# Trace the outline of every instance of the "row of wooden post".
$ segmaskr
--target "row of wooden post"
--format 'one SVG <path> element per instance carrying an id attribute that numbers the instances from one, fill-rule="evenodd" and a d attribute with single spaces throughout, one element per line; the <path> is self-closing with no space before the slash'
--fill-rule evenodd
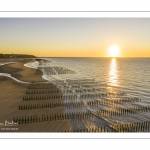
<path id="1" fill-rule="evenodd" d="M 26 94 L 42 94 L 55 93 L 62 93 L 61 90 L 56 89 L 54 90 L 30 90 L 26 91 Z"/>
<path id="2" fill-rule="evenodd" d="M 67 99 L 72 100 L 76 100 L 77 98 L 77 96 L 73 94 L 68 95 L 64 95 L 60 94 L 59 95 L 55 94 L 50 94 L 52 95 L 46 95 L 42 96 L 36 95 L 38 96 L 25 96 L 23 97 L 23 101 L 39 100 L 52 100 L 56 99 L 65 100 L 69 100 Z"/>
<path id="3" fill-rule="evenodd" d="M 51 103 L 37 104 L 29 104 L 19 105 L 19 110 L 24 110 L 39 109 L 51 108 L 62 107 L 69 107 L 67 108 L 79 107 L 83 106 L 83 102 L 67 102 L 65 103 Z"/>
<path id="4" fill-rule="evenodd" d="M 93 118 L 93 114 L 89 112 L 78 112 L 76 113 L 66 113 L 56 114 L 52 114 L 42 115 L 40 118 L 38 115 L 30 116 L 14 117 L 13 121 L 16 122 L 18 122 L 18 124 L 30 123 L 41 122 L 51 121 L 71 119 L 71 120 L 75 120 L 88 119 Z"/>
<path id="5" fill-rule="evenodd" d="M 146 132 L 150 131 L 150 121 L 143 121 L 145 122 L 130 123 L 122 123 L 113 125 L 112 128 L 114 132 Z"/>
<path id="6" fill-rule="evenodd" d="M 85 94 L 81 94 L 80 97 L 84 99 L 97 98 L 103 97 L 116 96 L 123 96 L 127 94 L 125 92 L 121 92 L 119 93 L 93 93 Z"/>
<path id="7" fill-rule="evenodd" d="M 58 74 L 74 74 L 75 72 L 67 68 L 55 66 L 52 67 L 57 71 Z"/>
<path id="8" fill-rule="evenodd" d="M 57 89 L 57 87 L 55 86 L 30 86 L 27 88 L 31 90 L 40 89 Z"/>
<path id="9" fill-rule="evenodd" d="M 108 132 L 108 129 L 105 127 L 90 127 L 82 129 L 70 130 L 66 130 L 63 132 Z"/>
<path id="10" fill-rule="evenodd" d="M 101 110 L 97 111 L 97 115 L 102 116 L 116 116 L 129 115 L 141 112 L 146 112 L 150 111 L 150 106 L 145 106 L 141 107 L 129 108 L 119 108 L 112 110 Z"/>
<path id="11" fill-rule="evenodd" d="M 44 81 L 36 82 L 37 81 L 33 82 L 35 81 L 31 82 L 28 86 L 30 87 L 41 86 L 48 86 L 55 87 L 55 85 L 51 84 L 53 83 L 47 82 L 42 82 Z"/>
<path id="12" fill-rule="evenodd" d="M 76 83 L 89 82 L 95 82 L 95 79 L 81 79 L 75 80 L 67 79 L 69 80 L 65 80 L 69 83 Z"/>
<path id="13" fill-rule="evenodd" d="M 124 98 L 120 98 L 122 99 L 112 100 L 114 99 L 110 100 L 107 99 L 103 100 L 95 100 L 87 101 L 87 105 L 90 106 L 97 106 L 101 104 L 108 105 L 116 104 L 123 103 L 133 102 L 137 102 L 142 101 L 140 99 L 136 98 L 126 98 L 128 99 Z"/>

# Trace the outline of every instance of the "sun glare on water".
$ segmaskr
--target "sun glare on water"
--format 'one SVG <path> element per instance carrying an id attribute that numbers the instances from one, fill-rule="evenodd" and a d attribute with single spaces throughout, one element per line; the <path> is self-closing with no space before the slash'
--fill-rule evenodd
<path id="1" fill-rule="evenodd" d="M 120 53 L 119 55 L 120 50 L 118 45 L 113 45 L 109 47 L 108 56 L 111 57 L 120 57 Z"/>

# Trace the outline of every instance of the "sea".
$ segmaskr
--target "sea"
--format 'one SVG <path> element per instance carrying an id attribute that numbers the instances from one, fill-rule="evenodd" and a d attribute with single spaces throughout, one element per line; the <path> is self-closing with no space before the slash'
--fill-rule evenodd
<path id="1" fill-rule="evenodd" d="M 95 79 L 101 81 L 113 86 L 116 86 L 122 90 L 139 97 L 144 101 L 150 101 L 150 58 L 47 58 L 47 60 L 51 61 L 53 66 L 58 66 L 65 67 L 71 69 L 77 73 L 72 75 L 71 74 L 67 74 L 59 75 L 60 78 L 65 79 L 86 79 L 84 78 Z"/>
<path id="2" fill-rule="evenodd" d="M 114 130 L 121 131 L 125 131 L 117 127 L 123 124 L 126 128 L 126 124 L 130 124 L 132 128 L 131 132 L 136 123 L 139 123 L 134 130 L 135 131 L 141 130 L 146 132 L 150 130 L 146 123 L 150 123 L 150 58 L 90 58 L 63 58 L 65 57 L 57 58 L 53 57 L 51 58 L 41 58 L 40 64 L 36 64 L 38 69 L 43 70 L 43 77 L 48 80 L 51 81 L 64 91 L 65 91 L 63 88 L 69 88 L 78 97 L 76 101 L 82 101 L 85 103 L 85 108 L 79 108 L 75 110 L 70 109 L 65 112 L 70 113 L 78 111 L 87 111 L 86 109 L 90 110 L 96 116 L 93 120 L 89 122 L 83 122 L 87 129 L 87 126 L 107 126 L 110 132 L 110 125 Z M 111 94 L 107 97 L 99 96 L 97 95 L 103 93 L 107 93 Z M 74 121 L 71 126 L 75 129 L 77 125 Z M 116 95 L 118 92 L 122 92 L 127 94 Z M 66 98 L 66 102 L 74 101 Z M 90 105 L 86 105 L 88 103 L 93 103 Z M 97 101 L 97 105 L 93 104 Z M 57 82 L 61 80 L 63 82 Z M 104 88 L 103 85 L 107 85 Z M 65 95 L 68 93 L 62 93 Z M 138 98 L 135 101 L 134 98 Z M 81 129 L 83 124 L 81 123 Z M 97 114 L 101 116 L 97 116 Z M 144 126 L 143 128 L 140 126 Z"/>

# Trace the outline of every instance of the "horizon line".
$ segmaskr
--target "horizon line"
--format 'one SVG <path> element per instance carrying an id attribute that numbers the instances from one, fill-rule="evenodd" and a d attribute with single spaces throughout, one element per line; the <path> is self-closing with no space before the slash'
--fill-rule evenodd
<path id="1" fill-rule="evenodd" d="M 150 56 L 138 57 L 140 56 L 132 56 L 118 57 L 111 57 L 101 56 L 103 57 L 95 56 L 90 56 L 92 57 L 86 56 L 81 57 L 83 56 L 37 56 L 35 57 L 42 58 L 40 57 L 49 58 L 150 58 Z"/>

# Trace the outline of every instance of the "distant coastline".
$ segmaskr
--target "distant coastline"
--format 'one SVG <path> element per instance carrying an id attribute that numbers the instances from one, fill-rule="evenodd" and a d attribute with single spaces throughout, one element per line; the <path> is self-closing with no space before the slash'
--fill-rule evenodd
<path id="1" fill-rule="evenodd" d="M 35 58 L 37 57 L 33 55 L 23 54 L 15 54 L 11 53 L 13 54 L 0 54 L 0 59 L 14 58 Z"/>

